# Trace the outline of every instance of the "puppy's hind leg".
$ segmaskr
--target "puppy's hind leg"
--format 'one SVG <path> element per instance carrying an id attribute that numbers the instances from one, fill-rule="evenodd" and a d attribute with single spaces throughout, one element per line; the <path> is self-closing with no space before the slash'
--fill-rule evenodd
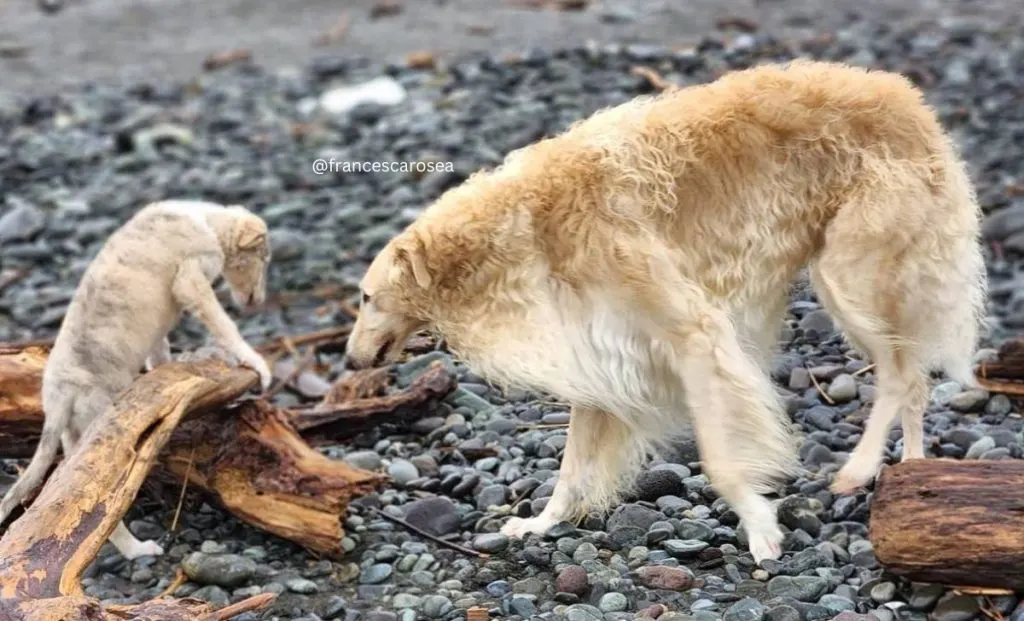
<path id="1" fill-rule="evenodd" d="M 159 556 L 163 554 L 164 550 L 157 542 L 152 540 L 140 541 L 132 534 L 126 526 L 123 521 L 119 521 L 108 539 L 118 550 L 124 558 L 130 560 L 144 556 Z"/>
<path id="2" fill-rule="evenodd" d="M 540 515 L 529 519 L 513 518 L 502 527 L 502 533 L 511 537 L 522 537 L 529 533 L 543 533 L 560 521 L 575 521 L 591 511 L 603 511 L 613 505 L 645 457 L 644 447 L 626 424 L 614 415 L 598 409 L 574 407 L 571 414 L 567 440 L 554 492 Z"/>
<path id="3" fill-rule="evenodd" d="M 66 454 L 69 454 L 74 447 L 86 433 L 89 427 L 97 417 L 101 415 L 112 403 L 112 399 L 105 393 L 101 391 L 94 391 L 87 396 L 79 398 L 75 417 L 69 424 L 62 437 Z M 129 560 L 143 556 L 158 556 L 163 554 L 163 548 L 153 540 L 141 541 L 134 537 L 121 520 L 120 520 L 109 538 L 110 542 L 116 547 L 125 558 Z"/>

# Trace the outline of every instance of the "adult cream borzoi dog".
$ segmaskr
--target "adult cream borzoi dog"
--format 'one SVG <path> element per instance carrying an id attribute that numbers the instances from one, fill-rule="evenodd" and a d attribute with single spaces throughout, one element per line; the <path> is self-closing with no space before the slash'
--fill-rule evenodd
<path id="1" fill-rule="evenodd" d="M 987 286 L 979 240 L 980 212 L 965 167 L 920 91 L 899 75 L 820 62 L 798 61 L 733 72 L 711 83 L 671 91 L 600 111 L 558 135 L 511 153 L 498 169 L 479 173 L 446 193 L 377 255 L 364 277 L 362 307 L 348 344 L 350 366 L 357 368 L 395 359 L 410 333 L 432 327 L 477 371 L 497 381 L 549 392 L 573 404 L 567 442 L 555 491 L 540 516 L 508 521 L 502 532 L 518 537 L 613 504 L 647 454 L 692 422 L 709 481 L 741 518 L 755 560 L 779 557 L 782 537 L 773 507 L 761 494 L 792 473 L 797 463 L 789 424 L 765 369 L 785 311 L 789 284 L 807 266 L 818 296 L 853 344 L 876 364 L 878 394 L 862 439 L 832 484 L 835 491 L 850 491 L 870 482 L 881 464 L 888 429 L 901 416 L 905 458 L 924 458 L 923 423 L 930 369 L 941 370 L 964 385 L 974 382 L 970 366 Z"/>

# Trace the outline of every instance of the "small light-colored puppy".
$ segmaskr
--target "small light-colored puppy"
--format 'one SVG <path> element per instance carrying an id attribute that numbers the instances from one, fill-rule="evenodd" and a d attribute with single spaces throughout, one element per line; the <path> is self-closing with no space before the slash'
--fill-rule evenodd
<path id="1" fill-rule="evenodd" d="M 973 382 L 970 365 L 987 284 L 978 240 L 980 213 L 965 167 L 920 91 L 900 75 L 820 62 L 798 61 L 734 72 L 712 83 L 667 92 L 600 111 L 559 135 L 511 153 L 499 169 L 478 174 L 445 194 L 381 251 L 364 275 L 362 308 L 348 343 L 349 365 L 358 368 L 394 358 L 411 332 L 431 326 L 476 370 L 495 379 L 554 393 L 574 406 L 559 478 L 548 505 L 538 517 L 506 523 L 505 534 L 520 536 L 613 504 L 648 452 L 676 435 L 686 417 L 693 422 L 706 474 L 742 520 L 754 559 L 778 558 L 783 537 L 772 505 L 762 496 L 796 467 L 790 425 L 765 370 L 786 308 L 788 285 L 807 265 L 818 296 L 851 340 L 877 364 L 878 394 L 861 441 L 834 481 L 834 490 L 849 491 L 870 482 L 880 466 L 890 425 L 902 416 L 905 458 L 924 457 L 922 427 L 930 369 L 940 369 L 965 385 Z"/>
<path id="2" fill-rule="evenodd" d="M 264 390 L 271 382 L 271 373 L 264 359 L 246 342 L 217 299 L 211 283 L 222 274 L 229 285 L 236 305 L 261 304 L 265 297 L 265 282 L 270 253 L 267 228 L 263 220 L 243 207 L 193 201 L 165 201 L 147 205 L 112 234 L 86 270 L 70 304 L 44 370 L 42 396 L 45 421 L 39 445 L 27 469 L 0 503 L 0 523 L 41 483 L 55 458 L 59 442 L 68 455 L 93 419 L 109 407 L 114 397 L 134 381 L 144 364 L 148 369 L 171 360 L 167 334 L 178 322 L 184 310 L 194 315 L 208 328 L 219 345 L 259 374 Z M 154 541 L 139 542 L 121 521 L 109 539 L 126 558 L 162 554 L 162 548 Z"/>

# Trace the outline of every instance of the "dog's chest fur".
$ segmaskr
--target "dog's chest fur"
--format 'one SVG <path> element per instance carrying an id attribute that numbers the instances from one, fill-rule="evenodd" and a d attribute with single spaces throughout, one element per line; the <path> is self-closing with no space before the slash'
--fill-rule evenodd
<path id="1" fill-rule="evenodd" d="M 625 419 L 653 416 L 660 412 L 679 412 L 683 402 L 678 375 L 670 368 L 664 345 L 650 338 L 636 318 L 622 313 L 611 303 L 597 294 L 582 298 L 575 293 L 548 291 L 544 301 L 540 301 L 521 319 L 494 318 L 476 329 L 488 332 L 489 346 L 460 351 L 476 371 L 496 381 L 552 394 L 575 405 L 600 408 Z M 478 341 L 471 334 L 465 339 L 454 339 L 466 342 Z"/>

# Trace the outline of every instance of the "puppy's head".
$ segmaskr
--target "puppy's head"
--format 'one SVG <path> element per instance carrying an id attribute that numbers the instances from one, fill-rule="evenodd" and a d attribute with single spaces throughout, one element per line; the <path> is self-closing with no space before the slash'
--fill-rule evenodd
<path id="1" fill-rule="evenodd" d="M 223 275 L 230 288 L 233 301 L 237 306 L 242 307 L 263 304 L 266 296 L 266 273 L 271 257 L 271 251 L 267 226 L 263 220 L 243 207 L 233 205 L 231 209 L 235 216 L 229 240 L 225 249 L 225 262 Z"/>
<path id="2" fill-rule="evenodd" d="M 406 340 L 414 333 L 429 326 L 429 320 L 424 309 L 434 280 L 428 267 L 428 248 L 422 237 L 412 230 L 407 230 L 390 241 L 371 263 L 360 284 L 361 298 L 359 314 L 347 342 L 346 352 L 349 368 L 360 369 L 395 360 L 402 350 Z"/>

